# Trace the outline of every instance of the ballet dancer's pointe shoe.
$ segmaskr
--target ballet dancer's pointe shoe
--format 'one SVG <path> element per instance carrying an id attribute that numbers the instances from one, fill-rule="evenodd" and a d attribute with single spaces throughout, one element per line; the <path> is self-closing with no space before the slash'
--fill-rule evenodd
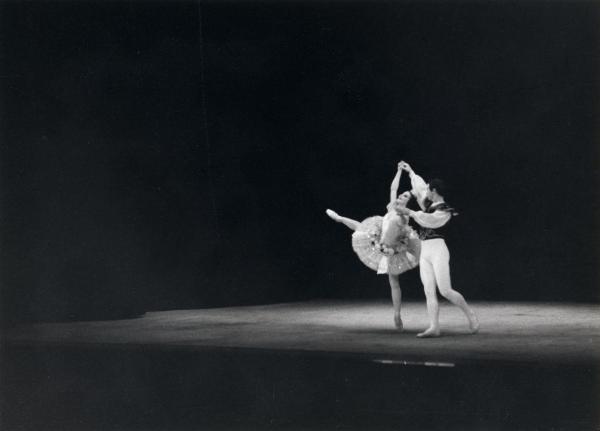
<path id="1" fill-rule="evenodd" d="M 429 328 L 426 330 L 418 334 L 417 335 L 418 338 L 431 338 L 438 337 L 440 336 L 440 332 L 439 328 Z"/>
<path id="2" fill-rule="evenodd" d="M 400 313 L 395 313 L 394 318 L 394 320 L 395 328 L 400 332 L 404 331 L 403 324 Z"/>
<path id="3" fill-rule="evenodd" d="M 475 314 L 473 314 L 469 320 L 469 323 L 471 334 L 475 334 L 479 332 L 480 326 L 479 320 Z"/>
<path id="4" fill-rule="evenodd" d="M 331 218 L 336 221 L 338 221 L 340 216 L 334 211 L 330 209 L 327 209 L 326 212 L 327 215 Z"/>

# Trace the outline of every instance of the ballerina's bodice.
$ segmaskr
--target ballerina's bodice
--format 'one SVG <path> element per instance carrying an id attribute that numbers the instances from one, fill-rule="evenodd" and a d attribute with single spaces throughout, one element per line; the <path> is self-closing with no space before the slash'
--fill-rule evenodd
<path id="1" fill-rule="evenodd" d="M 380 240 L 381 243 L 389 247 L 394 247 L 407 236 L 406 228 L 408 224 L 408 219 L 404 216 L 399 215 L 394 211 L 390 211 L 383 217 L 382 224 L 382 228 Z"/>

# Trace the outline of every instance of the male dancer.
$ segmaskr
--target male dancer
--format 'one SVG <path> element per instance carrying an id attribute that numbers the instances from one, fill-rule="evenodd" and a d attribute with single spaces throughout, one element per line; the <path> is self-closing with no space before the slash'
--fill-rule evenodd
<path id="1" fill-rule="evenodd" d="M 398 209 L 398 211 L 408 215 L 419 225 L 419 235 L 421 239 L 421 251 L 419 263 L 421 279 L 425 292 L 430 325 L 424 332 L 419 333 L 417 337 L 436 337 L 440 336 L 439 317 L 439 307 L 436 290 L 436 284 L 442 296 L 461 309 L 468 319 L 471 332 L 476 333 L 479 329 L 479 323 L 477 317 L 460 293 L 452 289 L 451 282 L 449 264 L 450 255 L 444 239 L 444 229 L 455 211 L 444 202 L 444 183 L 438 179 L 433 180 L 428 184 L 414 172 L 408 163 L 401 162 L 402 168 L 408 172 L 411 178 L 412 192 L 423 211 L 414 211 L 407 209 Z"/>

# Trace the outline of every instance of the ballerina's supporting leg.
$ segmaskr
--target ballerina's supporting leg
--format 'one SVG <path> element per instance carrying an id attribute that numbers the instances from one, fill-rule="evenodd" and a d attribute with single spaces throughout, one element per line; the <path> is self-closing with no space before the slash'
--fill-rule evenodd
<path id="1" fill-rule="evenodd" d="M 326 214 L 335 221 L 341 223 L 342 223 L 354 231 L 360 226 L 360 222 L 357 221 L 349 218 L 343 217 L 339 215 L 334 211 L 327 209 Z"/>
<path id="2" fill-rule="evenodd" d="M 403 331 L 403 323 L 401 317 L 401 290 L 398 275 L 388 274 L 391 290 L 391 294 L 394 311 L 394 320 L 395 326 L 399 331 Z"/>

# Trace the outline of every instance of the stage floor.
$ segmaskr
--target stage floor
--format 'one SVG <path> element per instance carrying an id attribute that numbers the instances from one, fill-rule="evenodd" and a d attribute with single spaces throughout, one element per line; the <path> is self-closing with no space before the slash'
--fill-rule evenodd
<path id="1" fill-rule="evenodd" d="M 443 365 L 478 361 L 573 363 L 583 362 L 596 364 L 600 363 L 600 305 L 590 304 L 524 303 L 471 303 L 481 320 L 481 331 L 476 335 L 469 335 L 466 320 L 458 308 L 445 304 L 440 307 L 442 337 L 434 339 L 420 339 L 414 336 L 428 325 L 424 302 L 410 302 L 403 305 L 404 332 L 400 333 L 394 329 L 392 308 L 389 301 L 353 301 L 321 300 L 297 303 L 205 309 L 148 312 L 143 317 L 127 320 L 49 323 L 19 326 L 5 332 L 5 341 L 13 345 L 30 346 L 48 345 L 65 346 L 122 346 L 167 349 L 230 349 L 283 351 L 341 355 L 363 355 L 376 361 L 414 361 Z"/>

